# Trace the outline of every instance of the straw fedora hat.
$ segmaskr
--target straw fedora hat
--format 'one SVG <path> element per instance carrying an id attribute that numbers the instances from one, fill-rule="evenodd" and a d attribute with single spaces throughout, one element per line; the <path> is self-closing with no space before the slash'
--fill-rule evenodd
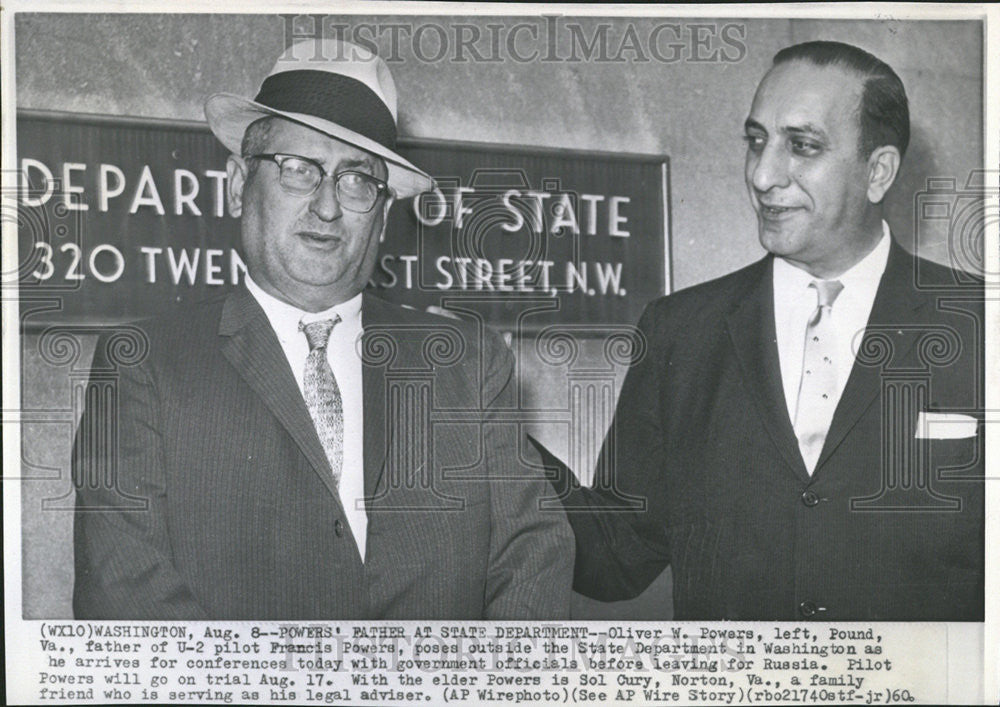
<path id="1" fill-rule="evenodd" d="M 396 90 L 389 68 L 382 59 L 367 49 L 342 40 L 327 39 L 303 41 L 290 46 L 278 59 L 253 100 L 227 93 L 214 94 L 206 100 L 205 113 L 213 133 L 232 153 L 239 154 L 245 130 L 253 122 L 263 117 L 276 116 L 294 121 L 384 158 L 388 169 L 388 184 L 398 198 L 406 198 L 434 188 L 432 178 L 395 152 L 397 132 Z"/>

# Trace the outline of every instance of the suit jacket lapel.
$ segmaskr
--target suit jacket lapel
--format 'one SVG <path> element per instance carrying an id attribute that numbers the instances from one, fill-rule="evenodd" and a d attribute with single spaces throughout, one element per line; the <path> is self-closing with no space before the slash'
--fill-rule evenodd
<path id="1" fill-rule="evenodd" d="M 880 282 L 866 329 L 858 349 L 862 351 L 882 346 L 869 343 L 872 336 L 891 336 L 890 354 L 893 365 L 898 366 L 901 359 L 906 356 L 916 341 L 916 337 L 900 336 L 908 324 L 915 322 L 915 314 L 924 302 L 918 295 L 913 282 L 914 272 L 913 257 L 892 241 L 886 267 Z M 883 365 L 867 365 L 856 360 L 832 420 L 814 475 L 817 473 L 878 396 L 881 390 Z"/>
<path id="2" fill-rule="evenodd" d="M 778 450 L 790 469 L 803 480 L 809 479 L 788 414 L 783 391 L 775 333 L 772 276 L 772 256 L 762 260 L 752 272 L 735 308 L 727 317 L 727 328 L 734 347 L 744 381 L 759 412 L 759 416 Z"/>
<path id="3" fill-rule="evenodd" d="M 385 346 L 376 339 L 387 334 L 380 326 L 394 321 L 391 310 L 380 300 L 364 294 L 362 308 L 362 324 L 364 331 L 362 344 L 363 374 L 362 380 L 364 408 L 363 416 L 364 474 L 364 488 L 366 500 L 373 498 L 380 482 L 385 465 L 386 451 L 390 445 L 392 431 L 387 423 L 385 411 L 387 403 L 386 398 L 385 371 L 389 364 L 378 365 L 379 359 L 378 352 Z"/>
<path id="4" fill-rule="evenodd" d="M 334 498 L 339 504 L 339 495 L 334 485 L 332 471 L 284 352 L 264 312 L 245 286 L 241 286 L 230 295 L 224 304 L 218 333 L 223 337 L 222 353 L 230 362 L 292 437 Z"/>

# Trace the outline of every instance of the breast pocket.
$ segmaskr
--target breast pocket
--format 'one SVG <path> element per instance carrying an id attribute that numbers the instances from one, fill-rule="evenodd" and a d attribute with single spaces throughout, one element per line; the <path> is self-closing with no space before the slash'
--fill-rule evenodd
<path id="1" fill-rule="evenodd" d="M 984 448 L 981 437 L 977 435 L 972 437 L 957 439 L 935 439 L 927 440 L 928 454 L 931 464 L 931 472 L 939 472 L 947 476 L 961 473 L 965 471 L 972 473 L 981 473 L 984 454 Z"/>

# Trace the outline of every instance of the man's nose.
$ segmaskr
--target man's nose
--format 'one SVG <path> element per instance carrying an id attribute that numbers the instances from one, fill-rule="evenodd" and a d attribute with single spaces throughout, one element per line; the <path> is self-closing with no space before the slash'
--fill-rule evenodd
<path id="1" fill-rule="evenodd" d="M 754 189 L 760 192 L 765 192 L 775 187 L 779 188 L 788 186 L 790 180 L 789 175 L 789 155 L 780 146 L 772 143 L 767 145 L 753 157 L 751 164 L 751 181 Z"/>
<path id="2" fill-rule="evenodd" d="M 341 216 L 342 212 L 336 192 L 336 180 L 328 176 L 324 176 L 317 190 L 313 195 L 310 204 L 310 211 L 320 219 L 327 222 L 332 221 Z"/>

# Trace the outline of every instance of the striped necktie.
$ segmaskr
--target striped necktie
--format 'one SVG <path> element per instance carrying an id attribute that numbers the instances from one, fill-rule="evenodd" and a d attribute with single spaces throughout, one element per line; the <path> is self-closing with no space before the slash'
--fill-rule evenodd
<path id="1" fill-rule="evenodd" d="M 335 486 L 339 484 L 343 463 L 344 425 L 341 393 L 327 357 L 327 347 L 330 335 L 335 325 L 341 321 L 339 315 L 334 318 L 305 324 L 300 322 L 299 329 L 304 332 L 310 347 L 304 370 L 304 398 L 333 473 Z"/>

